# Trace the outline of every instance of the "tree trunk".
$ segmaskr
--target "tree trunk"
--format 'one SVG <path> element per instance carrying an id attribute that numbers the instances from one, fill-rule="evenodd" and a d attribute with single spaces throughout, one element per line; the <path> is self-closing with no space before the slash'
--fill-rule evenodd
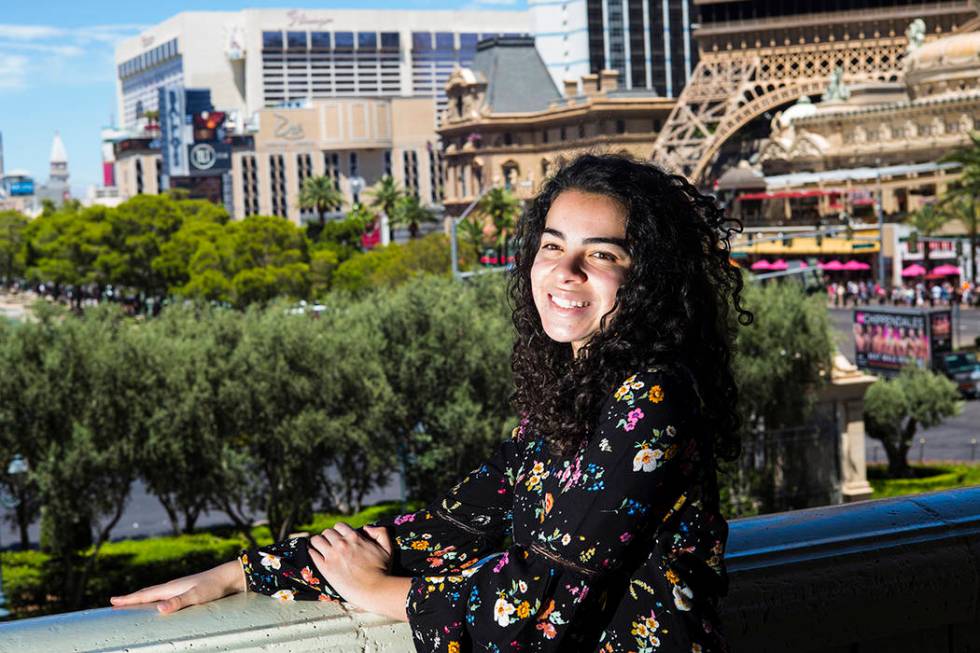
<path id="1" fill-rule="evenodd" d="M 410 239 L 417 239 L 419 231 L 419 227 L 418 223 L 413 221 L 409 225 Z"/>
<path id="2" fill-rule="evenodd" d="M 21 550 L 26 550 L 30 548 L 29 531 L 30 517 L 26 502 L 23 498 L 19 502 L 16 511 L 16 518 L 19 531 L 20 547 Z"/>
<path id="3" fill-rule="evenodd" d="M 179 519 L 176 508 L 172 504 L 170 500 L 163 497 L 158 497 L 158 498 L 166 513 L 171 526 L 172 533 L 176 536 L 181 534 Z"/>

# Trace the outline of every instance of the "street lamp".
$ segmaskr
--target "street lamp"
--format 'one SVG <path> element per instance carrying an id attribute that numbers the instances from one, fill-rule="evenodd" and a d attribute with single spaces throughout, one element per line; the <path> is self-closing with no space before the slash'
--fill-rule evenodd
<path id="1" fill-rule="evenodd" d="M 11 481 L 15 483 L 19 481 L 30 470 L 27 462 L 20 454 L 16 454 L 8 465 L 6 472 Z M 20 502 L 19 498 L 15 495 L 8 492 L 4 492 L 0 491 L 0 502 L 6 509 L 16 509 Z M 0 566 L 0 619 L 9 616 L 10 612 L 3 607 L 6 603 L 6 599 L 3 593 L 2 582 L 2 566 Z"/>
<path id="2" fill-rule="evenodd" d="M 360 200 L 359 196 L 367 184 L 362 176 L 354 176 L 349 178 L 349 183 L 352 195 L 353 204 L 358 204 Z"/>

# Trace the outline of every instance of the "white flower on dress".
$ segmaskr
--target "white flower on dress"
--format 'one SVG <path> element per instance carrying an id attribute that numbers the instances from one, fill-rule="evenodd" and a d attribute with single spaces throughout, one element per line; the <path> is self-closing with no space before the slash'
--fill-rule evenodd
<path id="1" fill-rule="evenodd" d="M 663 457 L 663 451 L 659 449 L 653 449 L 646 447 L 638 451 L 634 458 L 633 465 L 633 471 L 642 471 L 647 472 L 655 470 L 658 465 L 658 460 Z"/>
<path id="2" fill-rule="evenodd" d="M 261 563 L 265 568 L 277 570 L 280 569 L 281 565 L 280 558 L 277 556 L 268 553 L 264 553 L 260 552 L 262 556 Z"/>
<path id="3" fill-rule="evenodd" d="M 690 611 L 692 607 L 693 592 L 685 585 L 681 583 L 673 586 L 673 594 L 675 606 L 682 611 Z"/>
<path id="4" fill-rule="evenodd" d="M 283 589 L 270 595 L 275 599 L 282 601 L 294 601 L 295 591 L 287 589 Z"/>
<path id="5" fill-rule="evenodd" d="M 495 619 L 500 626 L 508 626 L 511 622 L 510 615 L 514 613 L 516 609 L 512 604 L 502 597 L 497 599 L 494 607 Z"/>
<path id="6" fill-rule="evenodd" d="M 528 587 L 525 581 L 521 580 L 518 583 L 519 591 L 522 593 L 526 593 L 528 588 Z"/>
<path id="7" fill-rule="evenodd" d="M 600 442 L 599 447 L 600 451 L 607 452 L 611 452 L 612 448 L 609 442 L 608 438 L 603 438 Z"/>

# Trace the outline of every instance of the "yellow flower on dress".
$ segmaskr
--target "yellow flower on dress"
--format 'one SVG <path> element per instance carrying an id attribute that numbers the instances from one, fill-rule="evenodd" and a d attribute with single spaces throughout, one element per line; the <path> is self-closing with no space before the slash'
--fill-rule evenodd
<path id="1" fill-rule="evenodd" d="M 522 601 L 517 608 L 517 614 L 519 618 L 524 619 L 528 617 L 530 612 L 530 604 L 526 601 Z"/>
<path id="2" fill-rule="evenodd" d="M 677 574 L 672 569 L 668 569 L 666 573 L 666 577 L 669 582 L 673 585 L 675 585 L 679 582 L 679 578 Z"/>
<path id="3" fill-rule="evenodd" d="M 700 644 L 696 643 L 692 643 L 691 653 L 702 653 L 703 650 Z"/>
<path id="4" fill-rule="evenodd" d="M 637 622 L 633 621 L 632 626 L 631 634 L 639 637 L 644 638 L 648 637 L 649 633 L 646 624 L 643 622 Z"/>
<path id="5" fill-rule="evenodd" d="M 428 543 L 422 540 L 415 540 L 411 542 L 411 548 L 415 550 L 425 550 L 429 548 Z"/>
<path id="6" fill-rule="evenodd" d="M 541 475 L 544 471 L 544 466 L 542 462 L 536 461 L 532 468 L 531 473 L 534 475 Z"/>
<path id="7" fill-rule="evenodd" d="M 448 647 L 447 649 L 448 653 L 460 653 L 460 642 L 453 640 L 448 643 Z"/>
<path id="8" fill-rule="evenodd" d="M 651 387 L 648 397 L 650 401 L 655 404 L 663 401 L 664 397 L 664 393 L 660 385 L 655 385 Z"/>

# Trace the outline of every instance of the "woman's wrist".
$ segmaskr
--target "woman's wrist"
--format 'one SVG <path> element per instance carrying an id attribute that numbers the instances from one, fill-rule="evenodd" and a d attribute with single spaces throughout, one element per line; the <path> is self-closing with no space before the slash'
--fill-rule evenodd
<path id="1" fill-rule="evenodd" d="M 226 595 L 243 592 L 247 591 L 247 578 L 243 566 L 240 561 L 237 559 L 222 564 L 215 568 L 221 585 Z"/>

